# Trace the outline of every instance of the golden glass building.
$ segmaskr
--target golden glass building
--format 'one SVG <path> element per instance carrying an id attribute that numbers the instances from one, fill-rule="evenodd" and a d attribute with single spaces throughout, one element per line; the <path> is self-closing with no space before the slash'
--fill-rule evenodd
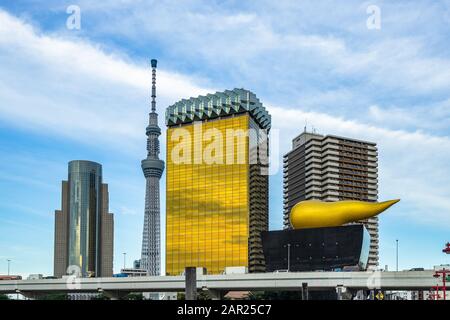
<path id="1" fill-rule="evenodd" d="M 224 271 L 225 267 L 247 267 L 250 272 L 265 272 L 265 267 L 261 241 L 261 231 L 268 230 L 268 191 L 267 160 L 268 151 L 267 134 L 270 129 L 270 116 L 254 94 L 244 89 L 236 89 L 180 101 L 167 108 L 166 113 L 167 136 L 166 217 L 166 275 L 180 275 L 186 267 L 203 267 L 207 269 L 208 274 L 218 274 Z"/>

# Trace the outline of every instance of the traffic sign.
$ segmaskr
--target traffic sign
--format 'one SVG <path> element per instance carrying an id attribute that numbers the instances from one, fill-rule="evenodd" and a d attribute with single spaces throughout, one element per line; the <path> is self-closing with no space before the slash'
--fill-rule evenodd
<path id="1" fill-rule="evenodd" d="M 383 300 L 384 299 L 384 295 L 380 290 L 380 293 L 379 291 L 375 297 L 378 299 L 376 300 Z"/>

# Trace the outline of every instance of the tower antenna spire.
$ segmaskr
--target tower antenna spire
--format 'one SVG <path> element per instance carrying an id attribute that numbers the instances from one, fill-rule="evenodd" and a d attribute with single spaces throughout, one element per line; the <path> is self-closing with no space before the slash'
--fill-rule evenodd
<path id="1" fill-rule="evenodd" d="M 152 75 L 152 85 L 151 104 L 151 110 L 152 112 L 156 112 L 156 75 L 157 61 L 156 59 L 152 59 L 151 61 Z"/>

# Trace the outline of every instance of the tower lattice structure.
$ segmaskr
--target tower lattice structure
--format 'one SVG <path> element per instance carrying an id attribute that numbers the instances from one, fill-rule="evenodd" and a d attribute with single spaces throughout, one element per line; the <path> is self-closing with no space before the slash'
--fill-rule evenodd
<path id="1" fill-rule="evenodd" d="M 141 161 L 141 165 L 146 181 L 145 209 L 141 259 L 141 268 L 147 270 L 148 275 L 160 275 L 161 248 L 160 245 L 160 188 L 159 190 L 160 179 L 164 170 L 164 161 L 159 159 L 159 154 L 160 150 L 159 143 L 159 137 L 161 133 L 161 129 L 158 125 L 158 115 L 156 112 L 156 74 L 157 60 L 151 59 L 152 77 L 151 110 L 149 114 L 149 123 L 146 129 L 147 141 L 147 158 Z"/>

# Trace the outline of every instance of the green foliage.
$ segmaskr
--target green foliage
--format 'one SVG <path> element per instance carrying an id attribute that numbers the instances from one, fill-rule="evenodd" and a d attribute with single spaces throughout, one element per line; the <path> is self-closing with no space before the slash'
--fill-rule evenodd
<path id="1" fill-rule="evenodd" d="M 0 300 L 10 300 L 9 296 L 4 294 L 0 294 Z"/>
<path id="2" fill-rule="evenodd" d="M 212 299 L 208 292 L 201 290 L 203 291 L 199 291 L 197 295 L 197 300 L 212 300 Z"/>
<path id="3" fill-rule="evenodd" d="M 259 291 L 257 292 L 252 292 L 248 295 L 247 300 L 302 300 L 302 291 Z M 308 298 L 310 300 L 336 300 L 336 292 L 333 290 L 322 290 L 320 291 L 309 291 Z M 351 296 L 347 298 L 351 300 Z"/>
<path id="4" fill-rule="evenodd" d="M 68 300 L 67 294 L 61 293 L 56 293 L 52 294 L 48 294 L 43 296 L 38 299 L 40 300 Z"/>
<path id="5" fill-rule="evenodd" d="M 124 300 L 144 300 L 144 297 L 142 293 L 132 293 L 128 294 L 128 295 L 124 297 Z"/>
<path id="6" fill-rule="evenodd" d="M 109 298 L 105 295 L 102 293 L 98 294 L 98 295 L 91 298 L 91 300 L 109 300 Z"/>
<path id="7" fill-rule="evenodd" d="M 250 292 L 250 293 L 247 298 L 249 300 L 301 300 L 302 296 L 301 292 L 295 291 L 281 291 L 277 292 L 273 291 L 265 291 L 261 292 Z"/>
<path id="8" fill-rule="evenodd" d="M 197 295 L 197 300 L 212 300 L 212 299 L 208 292 L 206 291 L 199 291 Z M 185 293 L 181 292 L 178 292 L 177 295 L 177 300 L 185 300 Z"/>

